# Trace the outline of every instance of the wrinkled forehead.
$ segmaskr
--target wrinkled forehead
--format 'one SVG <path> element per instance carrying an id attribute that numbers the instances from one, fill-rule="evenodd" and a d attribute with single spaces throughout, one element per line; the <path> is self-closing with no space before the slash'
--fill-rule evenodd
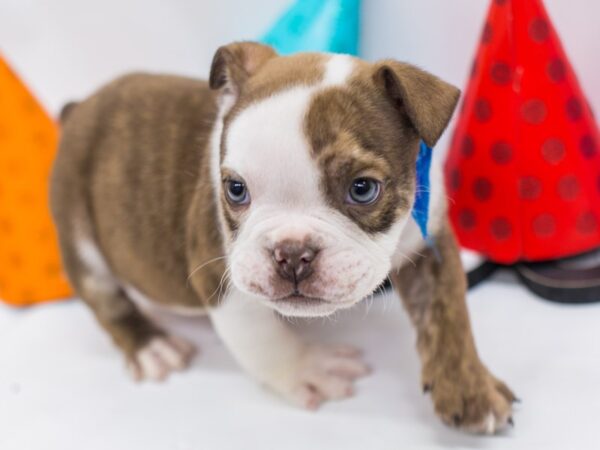
<path id="1" fill-rule="evenodd" d="M 221 148 L 222 165 L 243 177 L 256 198 L 284 201 L 296 204 L 317 202 L 321 198 L 318 190 L 319 172 L 312 154 L 312 142 L 306 131 L 306 120 L 313 98 L 328 88 L 346 85 L 360 62 L 350 56 L 342 55 L 306 54 L 299 57 L 277 58 L 260 75 L 253 79 L 225 127 Z"/>

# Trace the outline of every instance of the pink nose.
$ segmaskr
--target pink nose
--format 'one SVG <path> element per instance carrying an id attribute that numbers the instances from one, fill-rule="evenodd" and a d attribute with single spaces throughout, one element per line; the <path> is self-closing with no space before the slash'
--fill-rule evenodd
<path id="1" fill-rule="evenodd" d="M 307 278 L 313 273 L 312 264 L 317 254 L 318 250 L 301 242 L 292 240 L 284 240 L 276 245 L 271 252 L 276 266 L 277 273 L 284 279 L 292 282 L 296 285 L 301 281 Z"/>

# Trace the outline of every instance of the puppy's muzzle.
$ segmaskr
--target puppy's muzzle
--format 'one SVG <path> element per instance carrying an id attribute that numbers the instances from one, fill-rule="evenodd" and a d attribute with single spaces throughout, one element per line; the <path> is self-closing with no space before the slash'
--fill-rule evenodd
<path id="1" fill-rule="evenodd" d="M 310 277 L 313 272 L 313 264 L 320 250 L 304 242 L 293 240 L 285 240 L 276 244 L 272 250 L 272 257 L 277 274 L 283 279 L 293 283 L 296 290 L 300 282 Z"/>

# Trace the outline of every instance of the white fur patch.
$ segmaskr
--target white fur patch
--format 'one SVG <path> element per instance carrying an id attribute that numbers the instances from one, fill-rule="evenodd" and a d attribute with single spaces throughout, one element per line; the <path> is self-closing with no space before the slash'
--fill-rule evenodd
<path id="1" fill-rule="evenodd" d="M 80 259 L 84 264 L 88 270 L 98 274 L 109 274 L 110 272 L 103 256 L 100 252 L 95 243 L 89 239 L 84 238 L 77 241 L 76 245 Z"/>
<path id="2" fill-rule="evenodd" d="M 135 380 L 140 381 L 146 379 L 156 381 L 162 381 L 172 372 L 184 369 L 189 363 L 195 352 L 195 348 L 192 344 L 181 338 L 172 336 L 161 336 L 154 338 L 144 347 L 138 351 L 133 359 L 128 363 L 128 367 Z"/>
<path id="3" fill-rule="evenodd" d="M 305 87 L 296 87 L 267 98 L 246 108 L 230 125 L 226 139 L 227 152 L 223 166 L 235 171 L 244 177 L 250 192 L 254 208 L 263 205 L 271 204 L 296 206 L 309 205 L 322 202 L 318 191 L 319 179 L 319 172 L 309 152 L 309 146 L 302 128 L 304 115 L 309 105 L 313 89 Z"/>
<path id="4" fill-rule="evenodd" d="M 447 201 L 442 169 L 442 163 L 440 158 L 433 158 L 430 173 L 430 199 L 428 229 L 428 234 L 432 236 L 436 234 L 442 225 L 446 215 Z M 411 216 L 397 243 L 396 251 L 393 257 L 393 268 L 397 269 L 410 262 L 414 256 L 418 256 L 419 252 L 426 246 L 420 228 Z"/>
<path id="5" fill-rule="evenodd" d="M 302 186 L 298 186 L 305 194 L 314 193 L 319 174 L 310 155 L 309 146 L 302 128 L 304 116 L 313 95 L 322 88 L 345 83 L 355 67 L 352 58 L 347 55 L 332 55 L 327 61 L 323 78 L 319 84 L 307 87 L 296 87 L 265 99 L 250 106 L 242 113 L 243 119 L 239 116 L 229 129 L 227 140 L 228 151 L 223 165 L 237 171 L 241 171 L 241 167 L 261 174 L 255 179 L 261 179 L 265 176 L 277 175 L 279 179 L 265 179 L 263 184 L 267 186 L 278 186 L 288 179 L 287 174 L 301 172 L 293 181 L 302 180 Z M 226 105 L 222 105 L 212 134 L 212 164 L 213 182 L 220 184 L 220 141 L 223 127 L 222 119 L 231 106 L 230 101 Z M 282 193 L 273 190 L 275 194 L 286 195 L 289 191 L 284 189 Z M 291 203 L 298 199 L 287 197 L 286 202 Z M 264 168 L 274 168 L 269 171 Z M 248 137 L 253 140 L 247 142 Z"/>
<path id="6" fill-rule="evenodd" d="M 264 306 L 252 298 L 231 287 L 228 292 L 225 301 L 217 308 L 213 308 L 209 312 L 213 325 L 219 335 L 243 368 L 259 380 L 265 382 L 271 377 L 285 369 L 286 363 L 298 359 L 302 349 L 302 344 L 298 339 L 281 321 L 276 318 L 272 309 Z"/>
<path id="7" fill-rule="evenodd" d="M 493 435 L 496 430 L 496 419 L 493 413 L 491 412 L 490 412 L 484 421 L 482 428 L 484 433 L 491 435 L 492 433 Z"/>
<path id="8" fill-rule="evenodd" d="M 112 274 L 103 256 L 97 246 L 95 242 L 87 238 L 81 238 L 76 241 L 76 248 L 80 259 L 87 271 L 82 278 L 82 282 L 85 289 L 91 292 L 114 292 L 118 287 Z"/>
<path id="9" fill-rule="evenodd" d="M 331 56 L 327 62 L 325 67 L 325 71 L 322 83 L 322 86 L 328 86 L 344 84 L 354 69 L 354 64 L 352 59 L 349 55 L 337 54 Z"/>
<path id="10" fill-rule="evenodd" d="M 428 227 L 428 234 L 434 234 L 439 230 L 442 225 L 447 213 L 447 199 L 444 181 L 443 170 L 442 166 L 443 162 L 441 157 L 434 157 L 432 160 L 430 174 L 430 215 Z"/>

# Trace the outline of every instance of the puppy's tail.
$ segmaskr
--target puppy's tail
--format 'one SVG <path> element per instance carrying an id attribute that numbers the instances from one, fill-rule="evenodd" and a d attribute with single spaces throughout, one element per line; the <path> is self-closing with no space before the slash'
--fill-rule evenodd
<path id="1" fill-rule="evenodd" d="M 78 102 L 72 101 L 67 103 L 62 107 L 62 108 L 59 115 L 59 120 L 61 124 L 64 124 L 75 108 L 78 104 Z"/>

